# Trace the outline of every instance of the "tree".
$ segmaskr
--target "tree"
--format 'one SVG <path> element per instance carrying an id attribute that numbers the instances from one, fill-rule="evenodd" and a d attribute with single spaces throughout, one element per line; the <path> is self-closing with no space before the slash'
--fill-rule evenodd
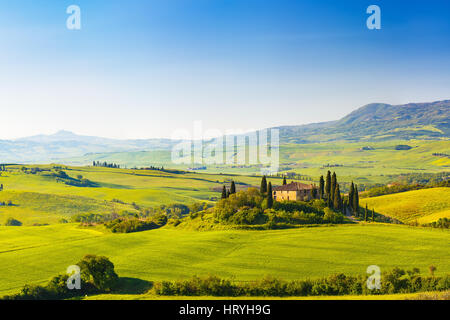
<path id="1" fill-rule="evenodd" d="M 267 202 L 267 206 L 268 208 L 272 208 L 273 204 L 273 198 L 272 185 L 270 181 L 268 185 Z"/>
<path id="2" fill-rule="evenodd" d="M 438 269 L 433 265 L 431 265 L 430 264 L 429 269 L 431 276 L 434 276 L 434 272 Z"/>
<path id="3" fill-rule="evenodd" d="M 222 190 L 221 199 L 223 199 L 227 198 L 227 191 L 225 185 L 224 185 Z"/>
<path id="4" fill-rule="evenodd" d="M 283 185 L 286 185 L 287 184 L 286 177 L 284 177 L 283 180 Z"/>
<path id="5" fill-rule="evenodd" d="M 82 278 L 85 282 L 89 282 L 93 284 L 99 290 L 108 292 L 112 290 L 116 286 L 119 279 L 118 275 L 114 272 L 114 265 L 107 257 L 101 256 L 91 255 L 87 255 L 77 264 L 80 268 Z"/>
<path id="6" fill-rule="evenodd" d="M 325 185 L 323 174 L 320 178 L 319 187 L 319 195 L 320 199 L 323 199 L 324 197 L 324 183 Z"/>
<path id="7" fill-rule="evenodd" d="M 365 222 L 367 222 L 368 214 L 367 202 L 366 204 L 364 218 Z"/>
<path id="8" fill-rule="evenodd" d="M 227 190 L 226 198 L 229 198 L 231 193 L 230 194 L 230 190 Z"/>
<path id="9" fill-rule="evenodd" d="M 374 222 L 374 210 L 373 208 L 371 214 L 372 212 L 372 222 Z"/>
<path id="10" fill-rule="evenodd" d="M 353 205 L 354 189 L 354 185 L 353 180 L 350 187 L 348 198 L 349 196 L 348 202 L 352 212 L 354 212 Z"/>
<path id="11" fill-rule="evenodd" d="M 267 191 L 267 183 L 266 176 L 263 176 L 261 182 L 260 192 L 261 194 L 265 194 Z"/>
<path id="12" fill-rule="evenodd" d="M 235 194 L 236 192 L 236 188 L 235 183 L 233 180 L 231 183 L 230 190 L 230 194 Z"/>
<path id="13" fill-rule="evenodd" d="M 353 199 L 353 208 L 356 216 L 359 217 L 359 199 L 358 188 L 356 184 L 355 187 Z"/>
<path id="14" fill-rule="evenodd" d="M 332 193 L 334 194 L 333 205 L 334 209 L 339 210 L 341 209 L 341 200 L 342 202 L 339 186 L 339 184 L 336 184 L 335 191 Z"/>
<path id="15" fill-rule="evenodd" d="M 17 220 L 12 218 L 8 218 L 5 223 L 5 226 L 22 226 L 22 223 L 21 222 Z"/>
<path id="16" fill-rule="evenodd" d="M 337 183 L 337 179 L 336 174 L 334 171 L 331 178 L 331 199 L 333 202 L 333 206 L 334 204 L 334 197 Z"/>
<path id="17" fill-rule="evenodd" d="M 327 205 L 330 206 L 331 204 L 331 196 L 330 198 L 331 192 L 331 173 L 329 170 L 327 173 L 325 185 L 325 189 L 327 200 Z"/>

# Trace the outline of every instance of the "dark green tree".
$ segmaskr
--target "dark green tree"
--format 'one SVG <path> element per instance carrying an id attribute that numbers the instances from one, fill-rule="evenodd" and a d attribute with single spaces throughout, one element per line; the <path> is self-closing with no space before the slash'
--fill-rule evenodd
<path id="1" fill-rule="evenodd" d="M 230 194 L 235 194 L 236 192 L 236 188 L 235 183 L 233 180 L 231 183 L 230 190 Z"/>
<path id="2" fill-rule="evenodd" d="M 367 202 L 366 205 L 365 209 L 364 218 L 365 222 L 367 222 L 368 215 L 368 211 Z"/>
<path id="3" fill-rule="evenodd" d="M 286 185 L 287 184 L 286 177 L 284 177 L 283 180 L 283 185 Z"/>
<path id="4" fill-rule="evenodd" d="M 327 205 L 330 206 L 331 206 L 331 172 L 329 171 L 328 170 L 325 182 L 325 189 L 327 200 Z"/>
<path id="5" fill-rule="evenodd" d="M 261 181 L 260 192 L 261 194 L 265 194 L 267 191 L 267 183 L 266 176 L 263 176 Z"/>
<path id="6" fill-rule="evenodd" d="M 81 270 L 81 276 L 83 281 L 92 283 L 96 288 L 102 291 L 111 291 L 117 284 L 119 279 L 118 275 L 114 272 L 114 265 L 107 257 L 92 255 L 87 255 L 77 264 Z"/>
<path id="7" fill-rule="evenodd" d="M 224 185 L 222 190 L 221 199 L 223 199 L 227 198 L 227 191 L 225 185 Z"/>
<path id="8" fill-rule="evenodd" d="M 335 191 L 333 192 L 334 196 L 333 207 L 337 210 L 341 210 L 341 200 L 342 202 L 340 191 L 339 184 L 336 184 Z"/>
<path id="9" fill-rule="evenodd" d="M 372 222 L 376 222 L 374 220 L 374 210 L 373 208 L 371 213 L 372 215 Z"/>
<path id="10" fill-rule="evenodd" d="M 353 211 L 354 213 L 353 201 L 355 189 L 354 191 L 354 185 L 353 181 L 352 181 L 349 192 L 348 199 L 348 203 L 352 213 Z"/>
<path id="11" fill-rule="evenodd" d="M 324 197 L 324 185 L 325 183 L 323 175 L 320 177 L 319 186 L 319 195 L 320 199 L 323 199 Z"/>
<path id="12" fill-rule="evenodd" d="M 353 199 L 353 208 L 355 215 L 355 216 L 359 217 L 359 199 L 358 188 L 356 184 L 355 187 Z"/>
<path id="13" fill-rule="evenodd" d="M 273 198 L 272 185 L 270 181 L 268 185 L 267 200 L 267 204 L 268 208 L 272 208 L 273 206 Z"/>
<path id="14" fill-rule="evenodd" d="M 333 207 L 334 205 L 334 196 L 336 188 L 337 183 L 337 179 L 336 174 L 334 171 L 331 178 L 331 199 L 333 202 Z"/>

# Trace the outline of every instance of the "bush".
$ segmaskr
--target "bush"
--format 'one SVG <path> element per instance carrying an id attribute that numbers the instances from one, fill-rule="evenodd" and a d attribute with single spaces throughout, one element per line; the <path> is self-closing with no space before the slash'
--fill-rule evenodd
<path id="1" fill-rule="evenodd" d="M 333 211 L 333 210 L 329 208 L 325 208 L 324 211 L 325 213 L 323 218 L 325 222 L 332 223 L 341 223 L 344 221 L 344 217 L 341 213 L 337 213 Z"/>
<path id="2" fill-rule="evenodd" d="M 167 216 L 163 215 L 159 215 L 152 218 L 153 219 L 141 220 L 136 218 L 128 219 L 118 218 L 104 225 L 114 233 L 128 233 L 144 231 L 155 229 L 159 228 L 163 226 L 167 223 Z"/>
<path id="3" fill-rule="evenodd" d="M 8 218 L 5 223 L 5 226 L 22 226 L 22 223 L 21 222 L 17 220 L 12 218 Z"/>
<path id="4" fill-rule="evenodd" d="M 181 295 L 188 296 L 227 296 L 231 297 L 244 296 L 280 296 L 308 296 L 331 295 L 351 295 L 374 294 L 409 293 L 428 291 L 444 291 L 450 289 L 450 274 L 443 278 L 429 277 L 421 277 L 418 269 L 409 270 L 407 271 L 397 268 L 383 275 L 381 281 L 383 287 L 379 290 L 369 291 L 366 284 L 368 276 L 350 276 L 343 274 L 338 274 L 315 280 L 307 280 L 285 281 L 271 277 L 265 277 L 258 281 L 242 283 L 235 283 L 212 276 L 203 278 L 197 277 L 188 280 L 174 281 L 170 282 L 166 281 L 154 283 L 153 292 L 158 295 L 171 296 Z"/>
<path id="5" fill-rule="evenodd" d="M 90 255 L 86 255 L 77 265 L 80 267 L 82 280 L 87 283 L 91 283 L 99 290 L 104 292 L 108 292 L 112 290 L 117 284 L 119 278 L 118 277 L 114 270 L 114 264 L 106 257 L 102 256 Z"/>

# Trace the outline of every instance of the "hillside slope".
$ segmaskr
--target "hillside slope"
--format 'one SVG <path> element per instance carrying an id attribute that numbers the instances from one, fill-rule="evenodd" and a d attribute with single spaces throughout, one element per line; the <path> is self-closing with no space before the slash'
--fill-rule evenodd
<path id="1" fill-rule="evenodd" d="M 266 231 L 228 231 L 194 232 L 163 228 L 150 231 L 127 234 L 106 234 L 89 229 L 80 229 L 71 224 L 40 227 L 0 227 L 0 274 L 9 276 L 0 278 L 0 296 L 16 291 L 27 283 L 43 283 L 53 276 L 64 271 L 86 254 L 104 255 L 110 258 L 120 276 L 150 281 L 183 279 L 198 275 L 212 274 L 241 281 L 259 279 L 266 275 L 270 275 L 287 280 L 317 278 L 337 273 L 364 274 L 368 265 L 377 264 L 383 271 L 396 267 L 410 269 L 416 267 L 426 274 L 429 264 L 436 264 L 438 276 L 450 272 L 450 262 L 448 254 L 449 231 L 416 228 L 392 225 L 354 225 Z"/>
<path id="2" fill-rule="evenodd" d="M 424 189 L 399 193 L 377 197 L 361 199 L 360 201 L 362 208 L 367 204 L 370 209 L 374 208 L 376 212 L 389 216 L 406 223 L 417 221 L 421 224 L 432 222 L 444 217 L 450 218 L 450 188 L 433 188 L 429 189 Z"/>

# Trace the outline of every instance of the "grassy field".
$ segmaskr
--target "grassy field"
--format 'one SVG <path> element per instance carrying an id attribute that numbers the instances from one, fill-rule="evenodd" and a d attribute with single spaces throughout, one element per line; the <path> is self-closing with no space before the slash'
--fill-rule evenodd
<path id="1" fill-rule="evenodd" d="M 98 187 L 79 187 L 67 185 L 61 182 L 57 182 L 54 177 L 49 177 L 47 172 L 35 174 L 25 173 L 20 170 L 21 166 L 9 166 L 7 172 L 2 172 L 0 183 L 4 185 L 4 191 L 0 191 L 0 202 L 12 201 L 13 206 L 0 206 L 0 225 L 9 217 L 17 219 L 26 225 L 31 225 L 35 223 L 56 223 L 62 218 L 68 218 L 78 213 L 100 213 L 127 211 L 133 211 L 132 202 L 144 207 L 155 207 L 165 204 L 179 203 L 184 204 L 190 204 L 201 201 L 210 202 L 219 197 L 223 184 L 229 184 L 232 179 L 237 182 L 237 188 L 260 185 L 260 177 L 196 173 L 177 174 L 148 170 L 116 169 L 93 167 L 68 167 L 63 170 L 71 177 L 82 176 L 96 183 Z M 53 165 L 27 166 L 31 168 L 52 169 Z M 281 178 L 271 178 L 272 184 L 277 185 L 282 183 Z M 126 204 L 112 203 L 115 198 Z"/>
<path id="2" fill-rule="evenodd" d="M 432 188 L 399 193 L 370 198 L 360 199 L 360 203 L 363 208 L 367 204 L 370 209 L 374 208 L 376 212 L 389 216 L 406 223 L 412 222 L 416 221 L 421 224 L 432 222 L 445 217 L 450 217 L 450 188 Z"/>
<path id="3" fill-rule="evenodd" d="M 0 295 L 15 292 L 26 283 L 43 283 L 56 274 L 63 273 L 69 265 L 75 264 L 87 253 L 106 255 L 115 265 L 119 276 L 148 281 L 188 278 L 194 275 L 212 274 L 240 281 L 254 280 L 269 275 L 288 280 L 320 277 L 341 272 L 348 274 L 364 274 L 368 265 L 377 264 L 382 271 L 397 267 L 408 269 L 419 267 L 423 273 L 432 264 L 437 267 L 437 275 L 450 273 L 450 259 L 448 252 L 450 241 L 450 231 L 444 230 L 426 229 L 392 225 L 343 225 L 335 227 L 321 227 L 266 231 L 222 231 L 200 232 L 164 228 L 150 231 L 128 234 L 112 234 L 90 229 L 81 229 L 73 223 L 39 227 L 0 227 Z"/>

